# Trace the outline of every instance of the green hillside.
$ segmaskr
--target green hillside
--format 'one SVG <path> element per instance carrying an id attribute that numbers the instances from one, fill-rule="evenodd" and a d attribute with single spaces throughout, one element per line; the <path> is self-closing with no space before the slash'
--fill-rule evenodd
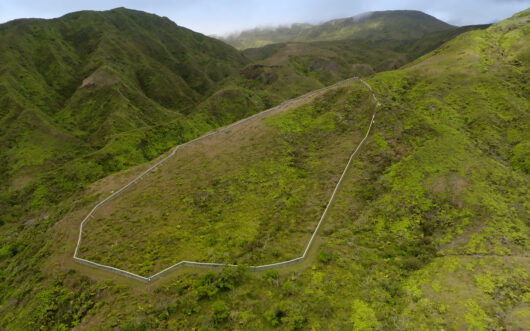
<path id="1" fill-rule="evenodd" d="M 241 54 L 224 44 L 177 26 L 165 19 L 124 9 L 111 11 L 75 13 L 52 21 L 24 20 L 0 25 L 0 60 L 0 176 L 0 330 L 54 329 L 297 330 L 526 330 L 530 322 L 529 200 L 530 174 L 530 9 L 484 29 L 465 32 L 398 70 L 376 73 L 367 78 L 381 103 L 372 132 L 349 171 L 306 262 L 283 269 L 252 273 L 243 266 L 214 272 L 198 269 L 182 269 L 148 285 L 75 263 L 72 258 L 80 222 L 97 201 L 115 191 L 153 163 L 146 163 L 174 145 L 305 91 L 339 79 L 353 61 L 359 73 L 368 75 L 389 65 L 366 45 L 349 52 L 335 43 L 286 43 Z M 114 201 L 120 208 L 106 210 L 88 223 L 83 256 L 149 273 L 191 253 L 195 259 L 252 262 L 256 259 L 286 258 L 304 242 L 343 161 L 365 129 L 370 102 L 365 88 L 353 85 L 332 90 L 259 122 L 252 121 L 180 152 L 177 158 L 144 179 L 132 193 Z M 436 46 L 440 36 L 424 37 L 425 42 L 409 49 L 417 54 Z M 164 31 L 153 32 L 165 21 Z"/>
<path id="2" fill-rule="evenodd" d="M 148 276 L 182 260 L 255 265 L 294 259 L 302 254 L 325 205 L 355 146 L 359 144 L 370 121 L 374 106 L 369 92 L 356 80 L 352 86 L 332 90 L 312 103 L 293 110 L 284 110 L 250 122 L 208 139 L 179 149 L 177 155 L 136 185 L 98 210 L 85 228 L 79 257 Z"/>
<path id="3" fill-rule="evenodd" d="M 250 59 L 269 66 L 291 67 L 298 75 L 312 77 L 322 81 L 331 82 L 339 78 L 350 77 L 357 75 L 364 76 L 370 75 L 376 72 L 395 69 L 409 62 L 407 52 L 394 51 L 395 44 L 382 45 L 367 41 L 345 41 L 313 42 L 308 43 L 294 42 L 268 45 L 261 48 L 246 49 L 242 53 Z"/>
<path id="4" fill-rule="evenodd" d="M 428 33 L 419 39 L 374 41 L 366 40 L 343 40 L 308 42 L 290 42 L 268 45 L 258 48 L 249 48 L 242 51 L 243 55 L 253 61 L 242 73 L 253 78 L 257 77 L 264 83 L 275 86 L 279 84 L 291 86 L 296 86 L 296 81 L 330 84 L 339 80 L 354 76 L 368 76 L 381 71 L 396 69 L 437 48 L 462 33 L 469 31 L 488 28 L 488 25 L 476 25 Z"/>
<path id="5" fill-rule="evenodd" d="M 47 213 L 42 211 L 106 175 L 152 159 L 172 146 L 195 137 L 211 129 L 234 121 L 293 97 L 355 75 L 365 75 L 398 67 L 407 62 L 407 56 L 388 47 L 377 45 L 370 41 L 351 44 L 339 41 L 304 44 L 288 44 L 265 59 L 262 51 L 240 53 L 226 44 L 178 26 L 166 18 L 122 8 L 105 12 L 76 12 L 54 20 L 22 19 L 0 25 L 0 43 L 10 46 L 0 49 L 0 103 L 2 128 L 0 143 L 4 147 L 0 152 L 0 205 L 7 211 L 0 217 L 4 223 L 32 215 L 28 218 L 41 217 Z"/>
<path id="6" fill-rule="evenodd" d="M 4 222 L 19 218 L 22 209 L 42 207 L 58 201 L 77 189 L 107 174 L 152 158 L 176 143 L 193 137 L 218 124 L 206 117 L 189 121 L 190 116 L 199 112 L 196 106 L 219 89 L 219 83 L 227 77 L 237 73 L 248 61 L 233 48 L 219 41 L 177 26 L 170 20 L 146 13 L 121 8 L 106 12 L 78 12 L 53 20 L 16 20 L 0 26 L 0 44 L 9 46 L 0 48 L 0 119 L 2 126 L 0 138 L 1 152 L 0 172 L 2 176 L 0 188 L 4 193 L 0 199 L 0 206 L 21 207 L 1 216 Z M 23 204 L 32 196 L 30 206 Z"/>
<path id="7" fill-rule="evenodd" d="M 418 39 L 431 32 L 450 29 L 452 26 L 422 12 L 406 10 L 394 10 L 392 11 L 382 11 L 370 12 L 347 18 L 329 21 L 318 25 L 300 24 L 295 24 L 290 27 L 254 29 L 245 31 L 222 39 L 228 43 L 239 49 L 253 48 L 275 43 L 288 42 L 305 42 L 355 39 L 375 41 L 395 40 L 409 40 Z"/>
<path id="8" fill-rule="evenodd" d="M 446 42 L 465 32 L 476 30 L 485 29 L 491 25 L 489 24 L 485 24 L 483 25 L 474 25 L 458 27 L 445 30 L 431 32 L 424 35 L 420 39 L 408 42 L 401 46 L 401 50 L 406 50 L 408 56 L 408 60 L 411 61 L 437 48 Z"/>

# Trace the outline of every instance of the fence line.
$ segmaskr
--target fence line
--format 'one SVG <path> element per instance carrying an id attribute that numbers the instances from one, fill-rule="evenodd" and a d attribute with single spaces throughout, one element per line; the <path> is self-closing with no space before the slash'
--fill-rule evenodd
<path id="1" fill-rule="evenodd" d="M 174 147 L 169 155 L 165 157 L 143 172 L 138 176 L 118 190 L 96 204 L 93 208 L 82 221 L 80 225 L 78 239 L 73 258 L 78 263 L 120 275 L 147 283 L 154 281 L 177 269 L 187 266 L 192 267 L 212 269 L 218 269 L 226 267 L 238 267 L 234 264 L 214 263 L 187 261 L 181 261 L 149 277 L 144 277 L 125 270 L 87 260 L 77 256 L 81 244 L 84 225 L 100 206 L 111 200 L 140 180 L 154 169 L 166 162 L 169 158 L 173 157 L 178 149 L 185 146 L 199 141 L 211 136 L 227 131 L 235 126 L 242 124 L 252 119 L 260 117 L 272 111 L 281 109 L 285 105 L 306 97 L 312 96 L 324 90 L 339 86 L 351 81 L 358 80 L 369 90 L 375 102 L 374 111 L 367 131 L 364 137 L 351 155 L 336 185 L 323 213 L 316 226 L 302 256 L 286 261 L 263 265 L 250 266 L 250 271 L 259 271 L 283 267 L 299 263 L 305 260 L 317 234 L 323 222 L 339 188 L 355 156 L 368 137 L 374 123 L 375 115 L 380 104 L 372 90 L 371 86 L 361 79 L 357 77 L 353 77 L 323 88 L 318 89 L 282 103 L 276 106 L 235 122 L 229 125 L 211 132 L 187 142 Z"/>

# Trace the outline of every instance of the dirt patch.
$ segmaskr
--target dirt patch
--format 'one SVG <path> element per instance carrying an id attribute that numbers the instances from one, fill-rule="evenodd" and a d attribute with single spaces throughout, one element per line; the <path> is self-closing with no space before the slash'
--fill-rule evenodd
<path id="1" fill-rule="evenodd" d="M 97 87 L 101 87 L 115 84 L 117 82 L 113 77 L 112 73 L 106 69 L 100 67 L 89 76 L 82 81 L 80 88 Z"/>
<path id="2" fill-rule="evenodd" d="M 459 176 L 455 174 L 451 174 L 448 179 L 450 188 L 452 193 L 456 195 L 460 195 L 465 187 L 467 186 L 467 182 L 464 178 Z"/>
<path id="3" fill-rule="evenodd" d="M 527 328 L 530 324 L 530 304 L 526 303 L 522 303 L 511 310 L 506 314 L 505 320 L 506 330 L 527 330 Z"/>
<path id="4" fill-rule="evenodd" d="M 455 173 L 447 174 L 449 175 L 434 178 L 428 186 L 431 191 L 436 194 L 447 193 L 454 195 L 461 195 L 464 189 L 468 184 L 465 178 L 462 177 Z"/>

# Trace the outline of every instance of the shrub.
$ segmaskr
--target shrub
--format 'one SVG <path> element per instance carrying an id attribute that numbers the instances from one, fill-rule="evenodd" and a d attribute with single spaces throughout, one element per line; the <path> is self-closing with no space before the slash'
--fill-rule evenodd
<path id="1" fill-rule="evenodd" d="M 277 326 L 280 322 L 280 321 L 277 314 L 274 310 L 268 310 L 264 313 L 264 317 L 271 325 L 272 326 Z"/>
<path id="2" fill-rule="evenodd" d="M 330 253 L 329 252 L 321 251 L 320 251 L 317 256 L 318 260 L 323 263 L 326 264 L 328 264 L 332 259 L 332 257 Z"/>
<path id="3" fill-rule="evenodd" d="M 217 273 L 209 272 L 199 279 L 194 285 L 200 298 L 211 297 L 218 293 L 221 290 L 229 290 L 234 288 L 243 282 L 247 276 L 247 268 L 243 266 L 239 266 L 235 268 L 231 267 L 225 268 Z"/>
<path id="4" fill-rule="evenodd" d="M 302 329 L 306 321 L 306 317 L 302 315 L 301 311 L 297 309 L 288 313 L 287 317 L 282 318 L 282 322 L 283 322 L 287 323 L 288 329 L 291 330 L 298 330 Z"/>
<path id="5" fill-rule="evenodd" d="M 271 285 L 275 285 L 278 289 L 279 285 L 279 272 L 276 270 L 268 270 L 265 275 L 264 278 L 269 281 L 269 282 Z"/>
<path id="6" fill-rule="evenodd" d="M 355 299 L 352 307 L 353 309 L 350 321 L 352 322 L 354 330 L 364 331 L 373 330 L 377 329 L 380 324 L 376 317 L 373 309 L 369 307 L 369 305 L 359 299 Z"/>
<path id="7" fill-rule="evenodd" d="M 229 314 L 229 310 L 227 306 L 226 306 L 224 302 L 219 300 L 219 301 L 214 302 L 212 306 L 212 310 L 213 314 L 212 319 L 215 325 L 217 325 L 223 322 L 228 318 Z"/>

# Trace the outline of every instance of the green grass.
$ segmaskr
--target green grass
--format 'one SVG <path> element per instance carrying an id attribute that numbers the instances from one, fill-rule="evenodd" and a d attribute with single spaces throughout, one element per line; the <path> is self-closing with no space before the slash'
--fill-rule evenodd
<path id="1" fill-rule="evenodd" d="M 311 104 L 255 122 L 251 122 L 224 134 L 178 151 L 176 156 L 139 184 L 100 209 L 86 226 L 80 253 L 82 258 L 117 267 L 147 276 L 182 260 L 257 265 L 292 259 L 302 254 L 349 156 L 367 128 L 372 107 L 368 92 L 358 83 L 349 90 L 332 90 Z"/>

